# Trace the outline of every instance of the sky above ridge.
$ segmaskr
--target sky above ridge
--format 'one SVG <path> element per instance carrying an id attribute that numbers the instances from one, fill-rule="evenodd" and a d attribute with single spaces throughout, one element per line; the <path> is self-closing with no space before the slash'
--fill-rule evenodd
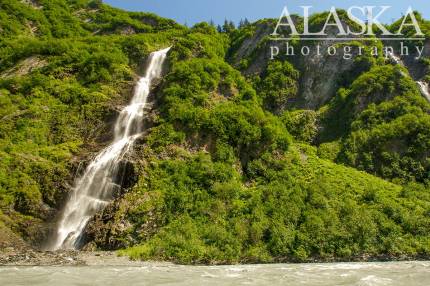
<path id="1" fill-rule="evenodd" d="M 318 12 L 329 10 L 331 6 L 346 9 L 352 6 L 392 6 L 379 18 L 382 23 L 389 23 L 396 19 L 400 18 L 407 10 L 409 6 L 418 11 L 427 19 L 430 19 L 430 0 L 313 0 L 206 0 L 104 0 L 103 2 L 119 8 L 131 11 L 136 11 L 151 12 L 163 17 L 174 19 L 181 24 L 192 25 L 199 22 L 212 20 L 217 24 L 222 24 L 226 18 L 237 23 L 242 19 L 246 18 L 253 21 L 263 18 L 279 18 L 284 6 L 287 5 L 290 13 L 296 13 L 302 15 L 300 6 L 313 6 L 310 12 Z M 375 8 L 375 12 L 380 10 Z"/>

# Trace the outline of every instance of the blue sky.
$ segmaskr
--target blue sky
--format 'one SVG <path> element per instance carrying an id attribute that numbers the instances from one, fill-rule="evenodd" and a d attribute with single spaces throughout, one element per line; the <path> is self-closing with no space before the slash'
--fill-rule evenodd
<path id="1" fill-rule="evenodd" d="M 280 15 L 284 6 L 287 5 L 291 13 L 299 13 L 301 10 L 300 6 L 314 6 L 313 11 L 320 11 L 327 10 L 332 6 L 339 8 L 347 8 L 351 6 L 393 6 L 379 20 L 386 23 L 398 18 L 405 12 L 410 5 L 415 10 L 420 11 L 426 19 L 430 19 L 430 0 L 320 0 L 214 0 L 104 0 L 104 2 L 113 6 L 132 11 L 139 11 L 152 12 L 164 17 L 171 18 L 182 24 L 186 23 L 192 25 L 198 22 L 212 20 L 217 24 L 223 22 L 225 18 L 237 22 L 243 18 L 247 18 L 252 21 L 264 18 L 278 18 Z"/>

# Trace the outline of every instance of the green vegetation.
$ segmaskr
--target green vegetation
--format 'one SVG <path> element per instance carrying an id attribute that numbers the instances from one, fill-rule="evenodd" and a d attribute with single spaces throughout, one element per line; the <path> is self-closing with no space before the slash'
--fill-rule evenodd
<path id="1" fill-rule="evenodd" d="M 376 175 L 400 183 L 415 181 L 427 184 L 429 183 L 430 170 L 429 159 L 427 151 L 430 143 L 430 136 L 428 129 L 430 122 L 430 105 L 421 95 L 415 82 L 407 75 L 407 71 L 398 66 L 384 65 L 375 67 L 355 80 L 348 90 L 342 90 L 329 108 L 337 114 L 340 124 L 328 124 L 329 129 L 324 132 L 330 132 L 335 128 L 337 133 L 341 132 L 341 149 L 337 161 L 347 164 Z"/>
<path id="2" fill-rule="evenodd" d="M 177 25 L 165 26 L 172 21 L 159 19 L 160 25 L 144 34 L 125 36 L 115 34 L 115 30 L 104 36 L 92 36 L 85 23 L 76 16 L 78 10 L 83 13 L 93 13 L 95 1 L 35 1 L 42 9 L 17 1 L 1 1 L 0 80 L 0 207 L 3 211 L 0 218 L 8 222 L 9 227 L 31 241 L 38 241 L 34 229 L 26 226 L 33 224 L 40 228 L 43 220 L 49 219 L 63 198 L 73 175 L 74 166 L 72 160 L 74 156 L 83 155 L 96 146 L 101 135 L 107 131 L 106 123 L 114 114 L 115 106 L 126 102 L 133 86 L 136 72 L 149 52 L 167 45 L 177 36 L 183 33 L 183 29 Z M 131 14 L 99 4 L 97 17 L 104 19 L 110 23 L 115 19 L 119 23 L 130 17 L 150 17 L 157 21 L 158 17 L 141 13 Z M 38 28 L 38 33 L 29 34 L 26 23 L 31 19 Z"/>
<path id="3" fill-rule="evenodd" d="M 262 80 L 258 83 L 256 83 L 259 94 L 263 101 L 265 107 L 275 113 L 278 113 L 286 109 L 288 105 L 288 100 L 296 97 L 298 92 L 298 86 L 299 72 L 287 61 L 283 62 L 277 61 L 271 61 L 268 65 Z"/>
<path id="4" fill-rule="evenodd" d="M 140 180 L 129 200 L 138 196 L 147 196 L 147 201 L 132 208 L 127 212 L 137 234 L 141 225 L 148 221 L 163 227 L 154 235 L 148 237 L 144 231 L 138 238 L 146 243 L 120 252 L 136 259 L 172 260 L 181 263 L 217 263 L 293 261 L 305 261 L 309 258 L 331 259 L 335 257 L 347 259 L 355 256 L 384 254 L 388 256 L 425 254 L 429 252 L 428 222 L 429 192 L 425 188 L 415 185 L 400 187 L 348 168 L 317 158 L 313 148 L 295 146 L 283 156 L 267 154 L 249 164 L 247 183 L 242 182 L 240 175 L 231 165 L 219 162 L 213 162 L 207 154 L 183 155 L 182 159 L 154 160 L 148 170 L 148 176 Z M 175 150 L 181 153 L 185 150 Z"/>
<path id="5" fill-rule="evenodd" d="M 299 59 L 269 61 L 265 55 L 268 40 L 264 31 L 272 29 L 273 20 L 264 20 L 251 24 L 245 21 L 237 29 L 228 21 L 218 29 L 204 22 L 188 28 L 151 14 L 120 11 L 98 1 L 75 0 L 35 1 L 4 0 L 0 5 L 0 226 L 37 245 L 43 237 L 45 227 L 57 213 L 70 187 L 79 164 L 88 160 L 110 141 L 112 121 L 116 118 L 118 108 L 127 102 L 146 57 L 152 51 L 171 46 L 164 78 L 154 90 L 154 106 L 146 136 L 138 140 L 130 157 L 137 183 L 124 191 L 104 213 L 103 220 L 91 235 L 89 245 L 99 249 L 122 249 L 120 253 L 136 259 L 168 260 L 183 263 L 220 263 L 331 260 L 349 260 L 364 257 L 430 257 L 430 105 L 421 95 L 407 69 L 366 53 L 353 59 L 351 70 L 339 76 L 335 93 L 313 111 L 300 106 L 301 84 L 307 69 Z M 326 15 L 320 14 L 312 17 L 312 29 L 317 28 Z"/>
<path id="6" fill-rule="evenodd" d="M 99 0 L 28 0 L 24 1 L 10 0 L 4 0 L 0 5 L 0 35 L 4 38 L 29 37 L 27 36 L 47 38 L 53 37 L 60 38 L 64 38 L 84 36 L 90 36 L 96 34 L 107 34 L 116 33 L 123 34 L 164 31 L 170 29 L 182 29 L 182 27 L 171 20 L 161 18 L 155 15 L 148 13 L 127 12 L 105 5 Z"/>

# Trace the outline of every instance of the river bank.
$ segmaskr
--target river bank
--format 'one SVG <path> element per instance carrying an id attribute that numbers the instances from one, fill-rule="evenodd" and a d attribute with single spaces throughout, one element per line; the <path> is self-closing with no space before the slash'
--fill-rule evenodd
<path id="1" fill-rule="evenodd" d="M 0 251 L 0 266 L 146 266 L 149 264 L 174 265 L 170 262 L 154 262 L 130 260 L 127 256 L 118 256 L 117 252 L 111 251 L 38 251 L 30 248 L 24 249 L 15 249 L 10 247 Z M 400 262 L 423 261 L 430 261 L 430 257 L 420 256 L 401 256 L 381 255 L 377 256 L 363 255 L 363 256 L 344 258 L 310 258 L 304 263 L 355 263 L 378 262 Z M 286 258 L 276 260 L 275 263 L 298 263 L 300 262 Z M 211 265 L 224 265 L 229 263 L 216 262 L 212 262 Z M 249 264 L 244 260 L 242 264 Z"/>
<path id="2" fill-rule="evenodd" d="M 110 252 L 106 251 L 98 252 L 72 251 L 54 251 L 56 252 L 30 250 L 22 251 L 18 251 L 12 248 L 8 248 L 0 252 L 0 266 L 143 266 L 148 265 L 148 262 L 140 261 L 133 261 L 125 257 L 121 257 L 116 254 L 116 252 Z M 163 262 L 162 265 L 169 265 L 172 263 Z M 152 261 L 151 264 L 155 264 Z"/>

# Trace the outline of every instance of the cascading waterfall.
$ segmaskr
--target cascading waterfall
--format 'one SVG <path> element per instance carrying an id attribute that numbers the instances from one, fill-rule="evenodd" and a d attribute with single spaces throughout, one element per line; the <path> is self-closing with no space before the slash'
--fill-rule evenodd
<path id="1" fill-rule="evenodd" d="M 161 76 L 163 63 L 170 48 L 151 53 L 150 55 L 145 76 L 140 79 L 136 87 L 131 103 L 122 110 L 116 123 L 114 130 L 115 134 L 113 143 L 100 152 L 89 165 L 82 176 L 76 180 L 70 199 L 66 204 L 59 222 L 56 236 L 51 245 L 50 249 L 54 250 L 61 249 L 75 249 L 79 247 L 79 241 L 88 222 L 96 213 L 104 208 L 113 198 L 114 190 L 120 186 L 115 183 L 118 175 L 119 164 L 134 142 L 138 138 L 142 131 L 142 123 L 144 114 L 144 110 L 150 90 L 153 81 Z"/>
<path id="2" fill-rule="evenodd" d="M 421 93 L 422 93 L 424 97 L 425 95 L 425 97 L 430 103 L 430 98 L 429 85 L 425 82 L 419 81 L 417 82 L 420 88 Z"/>
<path id="3" fill-rule="evenodd" d="M 418 84 L 421 94 L 430 102 L 430 95 L 429 86 L 426 82 L 420 81 L 416 81 L 417 85 Z M 395 63 L 399 65 L 403 65 L 404 67 L 404 64 L 400 57 L 396 56 L 394 53 L 390 52 L 388 52 L 388 57 Z"/>

